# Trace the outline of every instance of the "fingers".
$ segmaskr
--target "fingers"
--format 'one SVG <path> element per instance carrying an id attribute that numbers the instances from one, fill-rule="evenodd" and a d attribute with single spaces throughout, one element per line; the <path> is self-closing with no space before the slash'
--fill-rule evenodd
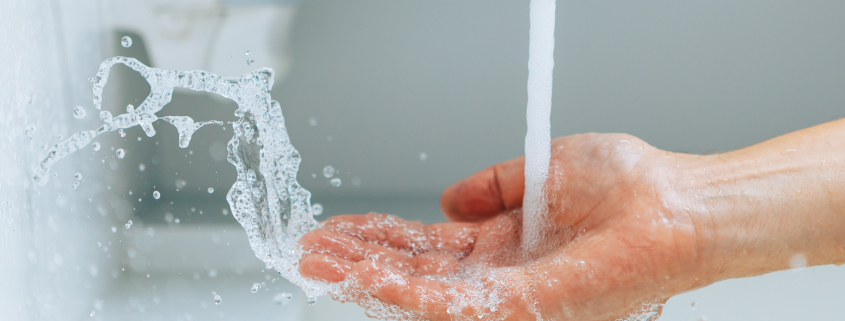
<path id="1" fill-rule="evenodd" d="M 353 266 L 353 262 L 336 257 L 320 254 L 313 254 L 303 258 L 300 263 L 300 273 L 304 276 L 310 278 L 334 283 L 342 281 L 346 278 L 346 276 Z"/>
<path id="2" fill-rule="evenodd" d="M 448 310 L 448 304 L 455 302 L 458 297 L 467 297 L 461 294 L 461 286 L 450 286 L 437 281 L 409 276 L 379 262 L 368 260 L 355 264 L 350 272 L 357 284 L 365 292 L 379 300 L 397 306 L 421 319 L 432 320 L 451 320 Z"/>
<path id="3" fill-rule="evenodd" d="M 305 235 L 299 242 L 307 253 L 317 253 L 331 255 L 354 262 L 370 259 L 380 260 L 386 263 L 409 272 L 408 269 L 412 268 L 411 263 L 412 256 L 401 252 L 395 249 L 386 247 L 378 244 L 368 243 L 349 235 L 339 233 L 327 230 L 316 230 Z"/>
<path id="4" fill-rule="evenodd" d="M 478 225 L 471 223 L 444 223 L 425 225 L 419 222 L 409 222 L 395 216 L 384 214 L 371 213 L 366 215 L 344 215 L 332 217 L 325 222 L 323 227 L 329 230 L 354 236 L 366 242 L 372 242 L 410 252 L 416 254 L 434 250 L 458 252 L 470 252 L 478 232 Z"/>
<path id="5" fill-rule="evenodd" d="M 504 211 L 521 207 L 524 189 L 524 157 L 519 157 L 490 167 L 454 184 L 445 190 L 440 199 L 441 208 L 447 218 L 452 221 L 473 222 L 483 221 Z"/>
<path id="6" fill-rule="evenodd" d="M 389 248 L 378 244 L 364 242 L 352 236 L 327 230 L 317 230 L 305 235 L 299 242 L 306 253 L 311 254 L 317 253 L 326 256 L 333 256 L 353 263 L 369 259 L 376 260 L 399 269 L 404 272 L 414 275 L 421 275 L 436 274 L 452 268 L 460 257 L 461 253 L 441 251 L 428 252 L 416 255 L 407 254 L 393 248 Z"/>
<path id="7" fill-rule="evenodd" d="M 495 319 L 522 320 L 536 317 L 531 315 L 519 282 L 496 282 L 508 279 L 507 274 L 491 272 L 474 284 L 456 280 L 449 283 L 437 280 L 410 276 L 379 262 L 368 260 L 354 264 L 349 274 L 363 291 L 381 301 L 398 306 L 417 318 L 430 320 L 477 319 Z"/>

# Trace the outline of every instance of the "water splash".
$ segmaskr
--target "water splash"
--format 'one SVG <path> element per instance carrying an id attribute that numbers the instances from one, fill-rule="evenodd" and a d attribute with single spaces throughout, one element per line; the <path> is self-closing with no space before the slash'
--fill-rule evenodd
<path id="1" fill-rule="evenodd" d="M 319 223 L 313 218 L 309 192 L 300 186 L 296 179 L 301 157 L 290 141 L 284 122 L 281 106 L 269 96 L 274 80 L 273 69 L 262 68 L 238 78 L 226 78 L 204 71 L 174 71 L 148 67 L 134 58 L 114 57 L 104 61 L 93 80 L 94 108 L 101 110 L 104 89 L 112 66 L 122 64 L 138 72 L 150 84 L 150 93 L 138 107 L 128 107 L 126 113 L 114 116 L 106 111 L 99 112 L 103 125 L 96 129 L 77 133 L 54 146 L 33 173 L 33 179 L 39 186 L 47 183 L 51 166 L 61 159 L 91 143 L 94 138 L 104 133 L 140 126 L 149 138 L 155 135 L 154 122 L 162 120 L 177 127 L 180 147 L 186 147 L 192 134 L 201 127 L 210 124 L 223 125 L 220 121 L 196 122 L 185 116 L 159 117 L 155 114 L 170 102 L 175 88 L 181 88 L 218 94 L 237 103 L 238 107 L 233 113 L 239 119 L 232 123 L 234 134 L 227 146 L 228 161 L 235 166 L 237 178 L 226 197 L 234 216 L 247 232 L 250 244 L 256 256 L 291 282 L 301 287 L 309 298 L 329 293 L 332 287 L 328 284 L 303 278 L 297 271 L 302 252 L 296 242 L 306 233 L 316 228 Z"/>

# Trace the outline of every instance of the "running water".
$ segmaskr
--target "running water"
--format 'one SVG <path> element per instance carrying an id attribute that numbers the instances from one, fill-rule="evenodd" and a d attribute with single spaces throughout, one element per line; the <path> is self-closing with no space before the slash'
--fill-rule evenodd
<path id="1" fill-rule="evenodd" d="M 180 147 L 187 148 L 194 131 L 205 125 L 224 125 L 219 121 L 195 122 L 188 116 L 175 116 L 159 117 L 155 114 L 171 101 L 174 88 L 178 87 L 217 94 L 237 102 L 238 108 L 233 113 L 240 119 L 232 123 L 234 135 L 228 144 L 228 161 L 236 166 L 237 180 L 228 192 L 226 197 L 234 216 L 247 232 L 251 248 L 267 267 L 275 269 L 284 277 L 302 288 L 310 299 L 329 293 L 333 287 L 328 284 L 303 278 L 297 271 L 302 252 L 296 241 L 318 226 L 310 202 L 310 192 L 301 187 L 296 179 L 301 156 L 291 143 L 285 127 L 281 107 L 270 95 L 274 77 L 274 70 L 267 68 L 259 69 L 239 78 L 225 78 L 203 71 L 172 71 L 149 67 L 132 58 L 115 57 L 103 61 L 94 80 L 94 108 L 101 110 L 103 89 L 107 82 L 111 67 L 117 64 L 123 64 L 140 73 L 150 85 L 150 94 L 138 107 L 128 106 L 126 113 L 114 116 L 107 111 L 100 111 L 100 117 L 104 124 L 94 130 L 80 132 L 55 145 L 34 171 L 33 178 L 40 186 L 48 181 L 50 167 L 58 161 L 92 142 L 100 134 L 140 126 L 150 138 L 156 134 L 153 124 L 160 119 L 178 128 Z"/>
<path id="2" fill-rule="evenodd" d="M 522 243 L 523 249 L 530 253 L 536 249 L 540 242 L 548 209 L 544 187 L 548 177 L 550 157 L 550 119 L 554 58 L 554 37 L 556 4 L 554 0 L 530 0 L 529 52 L 527 89 L 528 97 L 526 117 L 527 121 L 527 133 L 525 139 L 525 188 L 523 202 L 523 226 Z"/>

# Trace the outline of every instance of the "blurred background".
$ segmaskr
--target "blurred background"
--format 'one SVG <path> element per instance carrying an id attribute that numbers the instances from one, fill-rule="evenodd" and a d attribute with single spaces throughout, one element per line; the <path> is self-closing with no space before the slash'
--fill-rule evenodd
<path id="1" fill-rule="evenodd" d="M 358 0 L 354 1 L 212 0 L 174 1 L 152 0 L 37 0 L 0 2 L 0 150 L 0 320 L 365 320 L 363 309 L 324 298 L 309 307 L 302 292 L 263 266 L 250 249 L 244 231 L 231 216 L 224 198 L 236 175 L 224 155 L 232 126 L 207 126 L 197 131 L 188 149 L 178 148 L 175 128 L 156 122 L 157 135 L 149 138 L 137 128 L 96 138 L 104 146 L 97 152 L 89 146 L 57 164 L 46 187 L 34 187 L 29 174 L 51 145 L 76 132 L 96 128 L 101 123 L 91 103 L 91 82 L 101 61 L 115 55 L 132 56 L 151 66 L 175 70 L 206 70 L 225 76 L 239 76 L 263 66 L 277 70 L 272 97 L 281 103 L 291 140 L 303 156 L 298 180 L 325 209 L 320 219 L 343 213 L 384 212 L 427 223 L 443 221 L 438 204 L 439 193 L 450 184 L 488 166 L 522 155 L 525 126 L 528 26 L 528 1 Z M 623 132 L 633 134 L 659 148 L 690 153 L 714 153 L 743 147 L 789 132 L 845 116 L 845 1 L 660 1 L 638 2 L 559 0 L 557 12 L 552 137 L 587 132 Z M 834 320 L 845 314 L 845 267 L 824 266 L 723 282 L 670 299 L 660 320 Z M 177 90 L 171 103 L 158 115 L 187 115 L 197 120 L 233 121 L 235 104 L 216 95 Z M 150 87 L 137 73 L 117 65 L 106 88 L 104 109 L 116 113 L 145 99 Z M 322 172 L 332 165 L 341 184 L 335 187 Z M 74 106 L 84 106 L 88 115 L 78 120 L 71 115 Z M 131 47 L 120 45 L 124 36 L 132 38 Z M 127 151 L 124 159 L 114 157 L 118 148 Z M 255 294 L 249 290 L 255 282 L 262 286 Z"/>

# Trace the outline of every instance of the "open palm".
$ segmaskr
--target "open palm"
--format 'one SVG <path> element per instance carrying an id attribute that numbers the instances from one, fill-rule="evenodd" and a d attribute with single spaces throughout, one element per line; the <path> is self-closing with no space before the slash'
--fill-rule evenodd
<path id="1" fill-rule="evenodd" d="M 448 188 L 442 196 L 441 207 L 451 222 L 427 225 L 383 214 L 348 215 L 329 218 L 322 228 L 305 235 L 300 242 L 308 254 L 301 260 L 300 271 L 305 276 L 330 282 L 345 282 L 346 298 L 368 305 L 380 301 L 394 308 L 380 311 L 404 311 L 391 317 L 439 320 L 468 319 L 508 319 L 614 320 L 641 316 L 645 319 L 659 314 L 659 305 L 671 296 L 706 284 L 707 271 L 702 268 L 694 224 L 676 183 L 684 180 L 682 166 L 696 162 L 694 156 L 660 151 L 629 135 L 617 134 L 586 134 L 553 139 L 549 178 L 546 184 L 548 212 L 540 248 L 527 249 L 521 242 L 522 226 L 521 206 L 524 186 L 523 158 L 514 159 L 484 170 Z"/>

